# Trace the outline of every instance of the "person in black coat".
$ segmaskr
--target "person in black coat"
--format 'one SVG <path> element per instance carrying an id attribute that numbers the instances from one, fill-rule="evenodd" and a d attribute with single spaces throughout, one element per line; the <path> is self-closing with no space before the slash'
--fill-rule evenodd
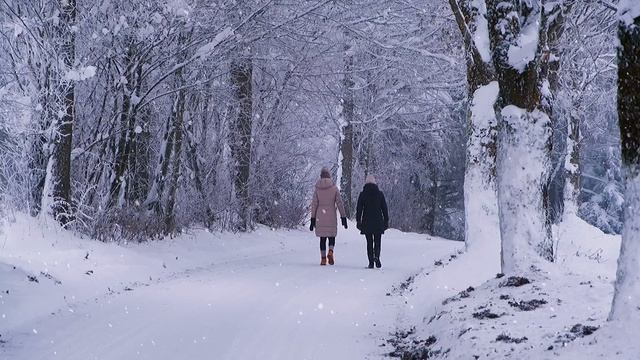
<path id="1" fill-rule="evenodd" d="M 357 222 L 357 227 L 366 238 L 367 242 L 367 254 L 369 262 L 368 268 L 374 268 L 374 263 L 377 268 L 381 267 L 380 257 L 381 243 L 381 237 L 385 230 L 388 229 L 389 221 L 388 211 L 386 201 L 383 193 L 379 189 L 373 176 L 369 174 L 366 178 L 364 187 L 358 198 L 356 218 Z"/>

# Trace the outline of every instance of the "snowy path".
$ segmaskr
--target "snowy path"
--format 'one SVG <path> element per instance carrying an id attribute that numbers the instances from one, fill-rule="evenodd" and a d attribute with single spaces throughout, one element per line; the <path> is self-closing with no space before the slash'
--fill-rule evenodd
<path id="1" fill-rule="evenodd" d="M 346 232 L 342 231 L 337 241 L 335 266 L 321 267 L 315 238 L 308 232 L 269 232 L 260 239 L 253 239 L 247 243 L 264 242 L 263 246 L 238 247 L 235 251 L 214 258 L 215 264 L 200 267 L 197 271 L 183 271 L 126 291 L 97 297 L 75 304 L 52 315 L 48 314 L 18 326 L 2 339 L 10 339 L 0 351 L 0 359 L 203 359 L 356 359 L 375 358 L 391 349 L 380 346 L 396 326 L 403 301 L 399 296 L 385 296 L 409 276 L 424 267 L 432 267 L 435 260 L 448 256 L 460 247 L 460 243 L 438 240 L 427 240 L 425 236 L 390 231 L 383 239 L 383 269 L 366 270 L 365 240 L 352 229 Z"/>

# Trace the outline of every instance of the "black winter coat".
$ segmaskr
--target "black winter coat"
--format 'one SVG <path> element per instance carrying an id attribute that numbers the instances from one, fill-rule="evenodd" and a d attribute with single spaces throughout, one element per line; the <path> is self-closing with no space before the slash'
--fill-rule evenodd
<path id="1" fill-rule="evenodd" d="M 383 234 L 388 227 L 389 220 L 387 204 L 383 193 L 379 189 L 376 184 L 368 183 L 364 187 L 358 198 L 357 207 L 356 219 L 362 234 Z"/>

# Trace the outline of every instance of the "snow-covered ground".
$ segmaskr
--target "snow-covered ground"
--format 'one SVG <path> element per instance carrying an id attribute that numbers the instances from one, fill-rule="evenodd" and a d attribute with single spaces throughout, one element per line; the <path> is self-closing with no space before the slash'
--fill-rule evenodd
<path id="1" fill-rule="evenodd" d="M 308 231 L 273 231 L 264 227 L 250 234 L 219 234 L 198 230 L 164 241 L 120 246 L 80 238 L 34 219 L 18 215 L 14 221 L 6 225 L 0 235 L 0 359 L 156 359 L 376 359 L 394 350 L 385 340 L 411 316 L 424 313 L 424 309 L 439 303 L 443 297 L 457 289 L 424 282 L 425 273 L 439 272 L 462 247 L 461 243 L 390 230 L 382 239 L 382 269 L 366 270 L 365 240 L 352 227 L 347 231 L 340 231 L 336 247 L 336 266 L 320 267 L 317 239 Z M 409 301 L 409 291 L 416 278 L 421 279 L 423 296 L 419 310 Z"/>
<path id="2" fill-rule="evenodd" d="M 508 285 L 509 278 L 496 278 L 500 259 L 494 251 L 462 253 L 462 243 L 391 230 L 383 238 L 382 269 L 366 269 L 365 241 L 355 230 L 341 231 L 337 241 L 335 266 L 320 267 L 317 240 L 309 231 L 286 231 L 261 228 L 250 234 L 211 233 L 198 229 L 171 239 L 143 244 L 115 245 L 83 239 L 31 218 L 19 216 L 0 233 L 0 359 L 323 359 L 378 359 L 391 355 L 405 358 L 494 359 L 638 359 L 640 348 L 631 340 L 636 330 L 606 321 L 611 301 L 620 237 L 606 235 L 576 217 L 570 217 L 554 231 L 559 239 L 556 264 L 540 264 L 540 269 L 527 275 L 527 281 Z"/>
<path id="3" fill-rule="evenodd" d="M 474 285 L 450 297 L 425 313 L 424 318 L 415 322 L 408 321 L 396 340 L 401 354 L 410 359 L 435 358 L 462 359 L 616 359 L 634 360 L 640 358 L 640 347 L 633 343 L 630 329 L 622 331 L 619 324 L 606 322 L 612 299 L 620 237 L 607 235 L 572 215 L 554 230 L 558 239 L 556 264 L 540 263 L 539 269 L 527 273 L 526 280 L 492 276 L 490 280 L 476 287 L 477 271 L 483 271 L 487 258 L 463 256 L 448 266 L 467 267 L 468 281 L 452 281 L 444 267 L 445 278 L 459 286 L 465 283 Z"/>

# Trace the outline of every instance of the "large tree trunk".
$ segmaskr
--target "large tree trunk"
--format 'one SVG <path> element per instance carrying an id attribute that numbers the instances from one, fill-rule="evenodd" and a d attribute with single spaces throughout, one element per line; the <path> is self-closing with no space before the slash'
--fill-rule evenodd
<path id="1" fill-rule="evenodd" d="M 144 204 L 147 208 L 154 211 L 158 214 L 160 214 L 162 210 L 162 197 L 164 190 L 165 180 L 167 176 L 170 162 L 171 155 L 173 148 L 173 141 L 175 128 L 173 125 L 173 119 L 175 108 L 175 101 L 174 103 L 171 114 L 166 120 L 163 134 L 163 138 L 160 146 L 158 162 L 153 176 L 151 186 Z"/>
<path id="2" fill-rule="evenodd" d="M 125 76 L 127 83 L 123 85 L 122 104 L 119 121 L 120 129 L 119 137 L 114 151 L 115 155 L 111 177 L 111 182 L 108 202 L 107 207 L 122 206 L 127 198 L 126 191 L 127 172 L 129 168 L 130 157 L 135 136 L 136 116 L 138 104 L 132 101 L 132 96 L 139 93 L 141 80 L 135 75 L 139 73 L 138 68 L 142 66 L 139 58 L 136 54 L 136 49 L 135 44 L 131 43 L 126 57 L 127 65 Z"/>
<path id="3" fill-rule="evenodd" d="M 472 2 L 468 1 L 448 0 L 463 38 L 467 70 L 468 109 L 467 114 L 468 133 L 464 188 L 465 216 L 465 243 L 467 251 L 481 250 L 495 253 L 497 259 L 500 241 L 496 180 L 496 156 L 497 124 L 494 109 L 494 105 L 497 99 L 499 88 L 489 51 L 488 25 L 485 17 L 486 11 L 483 1 Z"/>
<path id="4" fill-rule="evenodd" d="M 60 5 L 60 22 L 56 30 L 59 43 L 55 46 L 64 67 L 56 72 L 57 82 L 55 91 L 59 101 L 60 115 L 56 114 L 49 143 L 51 151 L 48 161 L 42 200 L 42 210 L 51 215 L 64 226 L 72 219 L 71 208 L 71 160 L 73 128 L 75 117 L 75 88 L 73 80 L 66 80 L 63 73 L 74 66 L 75 58 L 75 34 L 72 28 L 75 24 L 76 16 L 76 5 L 75 0 L 61 0 Z"/>
<path id="5" fill-rule="evenodd" d="M 624 223 L 620 255 L 619 256 L 614 298 L 610 315 L 610 320 L 619 320 L 626 319 L 636 321 L 640 320 L 640 120 L 640 93 L 637 88 L 640 83 L 640 6 L 631 0 L 627 0 L 619 5 L 620 20 L 618 28 L 618 35 L 620 44 L 618 50 L 618 110 L 625 186 L 625 190 Z"/>
<path id="6" fill-rule="evenodd" d="M 133 127 L 132 138 L 131 140 L 132 144 L 129 157 L 130 179 L 127 183 L 126 195 L 129 201 L 137 205 L 141 204 L 145 199 L 148 193 L 151 173 L 150 170 L 150 146 L 152 135 L 147 125 L 152 119 L 151 109 L 146 107 L 137 111 L 139 119 L 137 123 L 141 124 Z M 137 84 L 136 95 L 142 93 L 143 66 L 137 66 Z"/>
<path id="7" fill-rule="evenodd" d="M 230 123 L 230 139 L 229 143 L 234 163 L 233 166 L 233 179 L 237 201 L 238 201 L 240 220 L 239 229 L 245 231 L 251 228 L 250 200 L 249 195 L 249 186 L 252 143 L 252 127 L 253 105 L 252 80 L 253 65 L 251 58 L 237 59 L 231 66 L 231 81 L 235 89 L 237 105 L 237 115 L 235 120 Z"/>
<path id="8" fill-rule="evenodd" d="M 209 197 L 203 182 L 203 166 L 199 155 L 200 145 L 198 140 L 194 132 L 194 121 L 188 121 L 185 125 L 185 143 L 187 147 L 185 151 L 192 175 L 195 187 L 202 199 L 206 217 L 204 220 L 206 226 L 210 228 L 217 219 L 209 203 Z M 200 112 L 201 132 L 202 136 L 206 137 L 208 128 L 207 123 L 212 120 L 212 116 L 208 110 L 210 106 L 206 96 L 195 95 L 190 102 L 194 108 L 198 108 Z M 217 166 L 219 158 L 217 150 L 211 160 L 212 165 L 210 169 L 211 174 L 208 183 L 211 188 L 215 188 L 217 179 Z M 214 132 L 215 149 L 219 149 L 220 140 L 218 134 Z M 221 122 L 217 116 L 214 121 Z"/>
<path id="9" fill-rule="evenodd" d="M 355 109 L 353 89 L 354 84 L 353 77 L 353 70 L 354 62 L 353 55 L 349 53 L 350 47 L 346 44 L 344 48 L 346 53 L 345 66 L 345 72 L 343 82 L 343 90 L 342 109 L 340 129 L 340 173 L 339 171 L 340 190 L 344 205 L 347 217 L 351 217 L 352 213 L 352 189 L 353 167 L 354 161 L 353 157 L 354 143 L 353 144 L 354 136 L 353 122 L 355 114 Z"/>
<path id="10" fill-rule="evenodd" d="M 545 26 L 540 33 L 541 39 L 540 77 L 542 86 L 542 110 L 548 114 L 553 125 L 560 121 L 557 114 L 554 110 L 559 84 L 560 60 L 562 56 L 562 50 L 560 46 L 560 41 L 565 29 L 565 18 L 573 5 L 573 1 L 562 1 L 546 4 L 543 15 Z M 577 214 L 578 202 L 578 197 L 580 190 L 579 143 L 580 139 L 580 118 L 573 113 L 567 120 L 566 156 L 559 161 L 564 161 L 564 169 L 566 174 L 562 210 L 568 214 Z M 554 208 L 551 197 L 551 190 L 553 179 L 550 175 L 545 190 L 547 197 L 545 201 L 548 221 L 552 222 L 562 219 L 563 213 L 554 214 Z"/>
<path id="11" fill-rule="evenodd" d="M 536 252 L 549 260 L 553 259 L 550 225 L 545 210 L 545 190 L 549 177 L 551 131 L 549 118 L 541 109 L 542 96 L 539 79 L 540 42 L 520 49 L 521 44 L 544 27 L 541 5 L 537 3 L 524 4 L 518 1 L 488 0 L 487 4 L 492 56 L 500 87 L 499 103 L 497 103 L 499 127 L 497 159 L 497 181 L 501 239 L 502 243 L 502 269 L 504 273 L 517 273 L 527 271 L 537 257 Z"/>
<path id="12" fill-rule="evenodd" d="M 167 199 L 167 204 L 165 210 L 165 232 L 168 233 L 174 232 L 176 228 L 175 217 L 175 209 L 178 181 L 180 176 L 183 135 L 184 114 L 185 106 L 185 89 L 178 92 L 176 101 L 172 112 L 174 133 L 173 146 L 173 155 L 172 172 L 169 184 Z M 182 77 L 181 72 L 178 76 Z M 183 83 L 182 79 L 179 80 Z"/>
<path id="13" fill-rule="evenodd" d="M 496 160 L 497 122 L 493 107 L 497 99 L 499 88 L 497 80 L 476 88 L 470 100 L 472 105 L 468 111 L 468 131 L 467 154 L 464 185 L 465 217 L 465 243 L 467 251 L 479 249 L 488 250 L 495 250 L 496 256 L 499 251 L 500 237 L 500 224 L 498 214 L 496 175 Z M 470 81 L 468 85 L 473 85 Z"/>

